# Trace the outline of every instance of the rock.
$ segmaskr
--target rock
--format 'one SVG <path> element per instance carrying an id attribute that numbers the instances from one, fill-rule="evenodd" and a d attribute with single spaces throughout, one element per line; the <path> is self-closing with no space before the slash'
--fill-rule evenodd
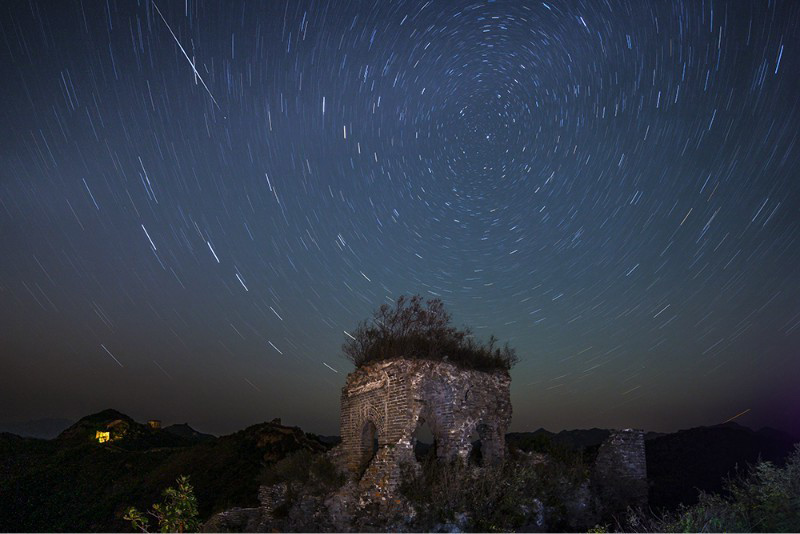
<path id="1" fill-rule="evenodd" d="M 200 529 L 200 532 L 260 532 L 264 530 L 260 528 L 261 508 L 232 508 L 232 509 L 216 514 L 203 524 Z"/>

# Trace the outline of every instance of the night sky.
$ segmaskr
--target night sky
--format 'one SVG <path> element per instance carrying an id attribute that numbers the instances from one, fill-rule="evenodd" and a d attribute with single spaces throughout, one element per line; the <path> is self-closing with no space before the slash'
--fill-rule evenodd
<path id="1" fill-rule="evenodd" d="M 727 421 L 800 431 L 800 2 L 627 2 L 257 1 L 6 1 L 0 7 L 2 93 L 0 159 L 0 420 L 82 416 L 111 406 L 136 418 L 188 423 L 206 432 L 225 433 L 276 417 L 311 432 L 338 434 L 339 391 L 352 367 L 339 352 L 348 331 L 380 305 L 406 293 L 442 298 L 456 323 L 512 343 L 522 360 L 512 371 L 513 430 L 619 427 L 666 431 Z"/>

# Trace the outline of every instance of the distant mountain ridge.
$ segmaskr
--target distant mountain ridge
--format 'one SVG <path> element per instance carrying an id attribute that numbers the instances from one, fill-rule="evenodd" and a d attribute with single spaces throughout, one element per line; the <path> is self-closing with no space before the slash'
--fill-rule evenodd
<path id="1" fill-rule="evenodd" d="M 61 432 L 74 423 L 74 421 L 62 418 L 43 418 L 33 420 L 18 422 L 10 422 L 0 423 L 0 432 L 4 432 L 24 437 L 43 439 L 52 439 L 58 436 Z"/>
<path id="2" fill-rule="evenodd" d="M 736 469 L 743 473 L 759 460 L 769 461 L 781 466 L 797 439 L 787 433 L 769 428 L 763 428 L 756 431 L 733 422 L 712 426 L 683 430 L 646 441 L 647 474 L 650 485 L 650 505 L 655 508 L 673 508 L 680 503 L 691 504 L 697 502 L 697 489 L 709 492 L 718 492 L 723 488 L 725 476 L 736 475 Z"/>
<path id="3" fill-rule="evenodd" d="M 680 503 L 691 504 L 697 502 L 698 489 L 708 492 L 718 492 L 723 489 L 725 477 L 736 473 L 737 467 L 743 473 L 760 459 L 781 465 L 797 440 L 793 436 L 778 430 L 766 428 L 756 431 L 733 422 L 718 425 L 688 429 L 669 434 L 649 432 L 645 435 L 645 443 L 650 506 L 655 509 L 673 509 Z M 585 430 L 566 430 L 556 433 L 541 428 L 533 432 L 521 432 L 507 434 L 506 439 L 509 445 L 526 451 L 549 452 L 558 452 L 558 447 L 583 453 L 584 461 L 592 462 L 599 446 L 609 436 L 609 430 L 596 428 Z"/>
<path id="4" fill-rule="evenodd" d="M 121 531 L 130 527 L 121 518 L 124 508 L 131 505 L 144 509 L 161 498 L 161 492 L 181 474 L 189 474 L 197 496 L 202 520 L 218 511 L 255 505 L 263 469 L 295 451 L 324 452 L 340 440 L 337 436 L 316 436 L 281 424 L 279 419 L 252 426 L 230 435 L 218 437 L 198 432 L 185 423 L 157 429 L 136 421 L 117 410 L 106 410 L 83 418 L 63 430 L 56 439 L 42 440 L 0 432 L 0 531 Z M 796 440 L 784 433 L 773 429 L 752 430 L 734 423 L 694 428 L 670 434 L 647 433 L 645 442 L 651 508 L 658 510 L 696 501 L 697 489 L 718 492 L 726 475 L 762 459 L 781 464 Z M 564 450 L 578 451 L 589 464 L 610 430 L 594 428 L 553 433 L 544 429 L 506 434 L 508 447 L 557 454 Z M 107 432 L 109 441 L 101 444 L 97 434 Z"/>
<path id="5" fill-rule="evenodd" d="M 210 434 L 202 433 L 194 429 L 187 423 L 181 424 L 174 424 L 163 428 L 164 431 L 196 443 L 208 441 L 216 439 L 216 437 Z"/>
<path id="6" fill-rule="evenodd" d="M 533 432 L 520 432 L 507 434 L 507 439 L 511 442 L 524 442 L 531 439 L 546 440 L 554 444 L 567 447 L 571 449 L 578 450 L 593 446 L 599 445 L 610 435 L 610 430 L 597 428 L 587 429 L 565 430 L 555 433 L 549 431 L 543 428 L 540 428 Z"/>
<path id="7" fill-rule="evenodd" d="M 27 421 L 13 422 L 0 422 L 0 433 L 13 434 L 22 437 L 48 440 L 56 438 L 66 430 L 76 424 L 76 421 L 63 418 L 42 418 Z M 205 441 L 216 436 L 197 431 L 187 423 L 168 425 L 163 430 L 181 437 L 196 441 Z M 107 410 L 87 417 L 101 416 L 115 419 L 120 418 L 133 420 L 126 415 L 114 410 Z"/>
<path id="8" fill-rule="evenodd" d="M 177 475 L 188 474 L 197 496 L 201 518 L 235 506 L 253 506 L 258 504 L 257 495 L 263 468 L 298 450 L 323 452 L 329 447 L 295 427 L 286 427 L 276 422 L 254 425 L 233 434 L 218 438 L 197 432 L 187 425 L 178 425 L 174 428 L 154 429 L 115 410 L 105 410 L 81 419 L 52 440 L 26 438 L 6 433 L 0 435 L 0 531 L 129 531 L 131 526 L 121 518 L 127 506 L 135 506 L 142 510 L 161 500 L 164 488 L 174 486 Z M 96 436 L 98 432 L 108 432 L 110 440 L 101 444 Z"/>
<path id="9" fill-rule="evenodd" d="M 532 432 L 516 432 L 507 434 L 507 438 L 513 442 L 538 437 L 545 437 L 552 441 L 552 443 L 578 450 L 589 447 L 598 446 L 610 435 L 611 430 L 598 428 L 586 429 L 564 430 L 556 433 L 540 428 Z M 653 432 L 645 432 L 645 440 L 651 440 L 666 435 L 665 433 Z"/>
<path id="10" fill-rule="evenodd" d="M 127 450 L 144 450 L 162 447 L 179 447 L 191 445 L 195 443 L 188 433 L 184 436 L 161 429 L 155 429 L 146 424 L 139 423 L 127 415 L 112 409 L 108 409 L 101 412 L 84 417 L 61 433 L 55 440 L 80 446 L 98 441 L 100 433 L 108 433 L 108 445 Z"/>

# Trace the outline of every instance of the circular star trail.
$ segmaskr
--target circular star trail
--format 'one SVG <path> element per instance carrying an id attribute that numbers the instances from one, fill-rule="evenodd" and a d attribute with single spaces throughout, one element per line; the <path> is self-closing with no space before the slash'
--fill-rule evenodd
<path id="1" fill-rule="evenodd" d="M 485 338 L 493 333 L 517 348 L 522 361 L 513 371 L 514 429 L 610 426 L 664 430 L 721 422 L 748 409 L 742 423 L 790 427 L 800 414 L 795 382 L 800 373 L 800 242 L 800 145 L 800 5 L 793 2 L 221 2 L 8 2 L 1 12 L 3 93 L 0 186 L 0 346 L 2 357 L 0 417 L 73 416 L 112 406 L 142 418 L 188 420 L 200 428 L 222 433 L 274 417 L 323 433 L 337 433 L 339 392 L 350 366 L 338 353 L 347 332 L 379 305 L 404 293 L 442 298 L 456 320 Z"/>

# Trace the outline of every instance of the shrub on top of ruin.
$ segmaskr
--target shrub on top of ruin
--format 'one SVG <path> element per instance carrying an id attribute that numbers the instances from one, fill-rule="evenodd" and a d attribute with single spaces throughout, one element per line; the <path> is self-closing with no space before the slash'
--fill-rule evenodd
<path id="1" fill-rule="evenodd" d="M 421 359 L 447 361 L 461 367 L 490 372 L 500 370 L 507 371 L 519 361 L 515 351 L 506 343 L 502 348 L 497 346 L 497 338 L 492 335 L 486 343 L 475 340 L 470 328 L 458 329 L 451 325 L 451 316 L 444 308 L 443 302 L 439 298 L 429 299 L 423 306 L 423 297 L 416 295 L 411 297 L 400 296 L 393 307 L 384 303 L 373 315 L 371 321 L 362 321 L 342 347 L 345 357 L 359 367 L 370 363 L 396 358 Z"/>

